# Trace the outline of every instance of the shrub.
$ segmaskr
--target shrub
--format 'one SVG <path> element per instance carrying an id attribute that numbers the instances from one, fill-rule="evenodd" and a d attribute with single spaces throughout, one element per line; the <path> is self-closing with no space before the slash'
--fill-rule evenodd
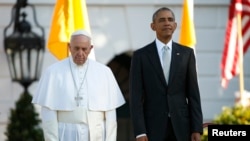
<path id="1" fill-rule="evenodd" d="M 9 120 L 9 122 L 7 126 L 7 130 L 5 133 L 5 134 L 7 137 L 7 141 L 44 141 L 43 136 L 43 132 L 39 125 L 41 121 L 40 120 L 37 113 L 36 114 L 35 108 L 31 102 L 32 98 L 30 94 L 27 91 L 22 94 L 21 95 L 19 99 L 16 103 L 15 108 L 17 109 L 11 109 Z"/>
<path id="2" fill-rule="evenodd" d="M 218 115 L 215 118 L 212 122 L 212 123 L 217 124 L 227 124 L 232 125 L 232 124 L 236 125 L 238 124 L 245 125 L 250 124 L 250 108 L 248 107 L 244 107 L 240 105 L 236 104 L 235 106 L 231 107 L 224 107 L 222 108 L 222 112 Z M 208 141 L 208 133 L 207 128 L 204 128 L 204 134 L 202 136 L 202 141 Z"/>

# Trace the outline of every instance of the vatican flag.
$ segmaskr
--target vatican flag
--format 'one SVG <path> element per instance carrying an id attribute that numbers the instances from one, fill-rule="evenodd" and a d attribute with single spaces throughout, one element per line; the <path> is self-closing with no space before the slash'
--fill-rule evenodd
<path id="1" fill-rule="evenodd" d="M 61 60 L 69 56 L 68 44 L 70 39 L 70 35 L 76 30 L 80 29 L 84 29 L 91 33 L 86 4 L 86 0 L 57 0 L 56 4 L 55 4 L 52 22 L 51 24 L 47 46 L 50 52 L 59 60 Z M 93 56 L 91 57 L 94 58 L 94 52 L 93 49 L 89 56 Z"/>
<path id="2" fill-rule="evenodd" d="M 182 14 L 182 19 L 180 33 L 180 44 L 193 48 L 195 47 L 196 42 L 195 31 L 193 19 L 193 0 L 184 0 Z"/>

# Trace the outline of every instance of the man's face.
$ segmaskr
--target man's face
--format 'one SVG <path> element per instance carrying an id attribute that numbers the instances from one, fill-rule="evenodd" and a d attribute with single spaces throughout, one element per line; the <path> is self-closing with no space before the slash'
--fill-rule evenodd
<path id="1" fill-rule="evenodd" d="M 152 24 L 151 22 L 151 27 L 155 32 L 156 30 L 157 37 L 160 39 L 167 40 L 165 39 L 170 39 L 175 30 L 177 26 L 177 23 L 176 23 L 174 18 L 171 12 L 172 11 L 163 10 L 165 11 L 160 11 L 156 16 L 156 17 L 153 22 Z"/>
<path id="2" fill-rule="evenodd" d="M 72 37 L 71 41 L 69 45 L 69 47 L 73 60 L 77 65 L 81 65 L 84 64 L 87 59 L 88 56 L 93 46 L 91 44 L 90 39 L 86 36 L 81 35 L 77 35 L 73 37 Z"/>

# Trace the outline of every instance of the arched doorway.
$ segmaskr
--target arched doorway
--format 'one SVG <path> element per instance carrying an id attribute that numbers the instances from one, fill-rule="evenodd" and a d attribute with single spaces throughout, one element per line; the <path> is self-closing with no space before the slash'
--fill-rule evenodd
<path id="1" fill-rule="evenodd" d="M 117 55 L 107 64 L 111 69 L 125 98 L 126 102 L 127 103 L 117 109 L 118 130 L 117 133 L 117 141 L 134 141 L 131 122 L 130 118 L 129 105 L 129 74 L 131 59 L 131 54 L 130 52 L 126 52 L 119 55 Z"/>

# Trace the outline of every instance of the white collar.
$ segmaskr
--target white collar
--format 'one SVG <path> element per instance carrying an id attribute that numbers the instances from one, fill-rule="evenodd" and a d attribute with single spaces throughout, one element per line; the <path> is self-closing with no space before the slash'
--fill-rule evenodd
<path id="1" fill-rule="evenodd" d="M 85 67 L 87 63 L 86 62 L 90 61 L 87 59 L 83 65 L 78 65 L 73 61 L 73 57 L 71 55 L 69 58 L 70 60 L 71 65 L 72 63 L 72 68 L 77 68 L 81 69 Z"/>
<path id="2" fill-rule="evenodd" d="M 156 38 L 155 40 L 157 49 L 160 54 L 162 51 L 162 47 L 164 46 L 168 46 L 171 52 L 172 48 L 172 41 L 173 43 L 172 39 L 166 44 L 162 43 L 159 39 Z"/>

